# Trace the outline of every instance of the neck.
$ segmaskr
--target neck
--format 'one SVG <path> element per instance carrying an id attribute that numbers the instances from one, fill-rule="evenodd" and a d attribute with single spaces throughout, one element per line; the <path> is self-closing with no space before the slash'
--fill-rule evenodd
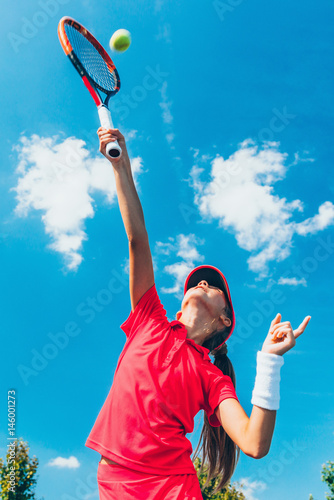
<path id="1" fill-rule="evenodd" d="M 205 317 L 199 317 L 198 311 L 194 310 L 190 311 L 186 309 L 179 320 L 186 327 L 187 331 L 187 338 L 192 339 L 197 345 L 202 345 L 206 339 L 215 329 L 215 324 L 216 320 L 211 318 Z"/>

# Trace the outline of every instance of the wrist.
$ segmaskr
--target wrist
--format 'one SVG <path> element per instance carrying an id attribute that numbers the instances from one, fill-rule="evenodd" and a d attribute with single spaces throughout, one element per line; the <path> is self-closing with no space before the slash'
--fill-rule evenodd
<path id="1" fill-rule="evenodd" d="M 114 170 L 114 171 L 119 172 L 125 171 L 129 169 L 129 167 L 131 171 L 131 167 L 129 163 L 124 157 L 124 155 L 122 155 L 120 159 L 116 159 L 109 158 L 109 160 Z"/>
<path id="2" fill-rule="evenodd" d="M 284 356 L 281 354 L 274 353 L 268 350 L 262 348 L 261 351 L 257 351 L 260 352 L 263 354 L 263 353 L 270 356 L 274 356 L 277 357 L 277 356 L 281 358 Z"/>
<path id="3" fill-rule="evenodd" d="M 284 355 L 282 354 L 276 353 L 270 352 L 272 351 L 265 349 L 267 348 L 262 348 L 260 352 L 259 350 L 259 352 L 267 353 L 265 354 L 270 354 L 275 356 L 279 356 L 281 357 Z"/>

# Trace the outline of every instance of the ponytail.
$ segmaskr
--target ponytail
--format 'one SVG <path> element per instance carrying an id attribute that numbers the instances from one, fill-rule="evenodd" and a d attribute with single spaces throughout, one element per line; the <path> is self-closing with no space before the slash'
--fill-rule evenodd
<path id="1" fill-rule="evenodd" d="M 201 450 L 203 450 L 201 467 L 198 473 L 207 472 L 207 478 L 203 488 L 209 486 L 210 481 L 218 476 L 220 480 L 213 492 L 215 494 L 222 490 L 228 483 L 233 474 L 239 459 L 240 449 L 227 434 L 222 426 L 216 427 L 211 426 L 206 413 L 204 411 L 204 422 L 198 445 L 194 453 L 193 462 Z M 227 345 L 222 343 L 229 329 L 222 330 L 224 331 L 215 332 L 203 343 L 203 347 L 210 349 L 210 353 L 214 355 L 214 365 L 221 370 L 224 375 L 228 375 L 231 379 L 235 389 L 236 387 L 236 378 L 232 363 L 227 356 Z M 228 317 L 232 316 L 230 309 L 227 307 L 225 312 Z M 220 349 L 216 347 L 221 345 Z M 201 440 L 203 442 L 200 448 Z"/>

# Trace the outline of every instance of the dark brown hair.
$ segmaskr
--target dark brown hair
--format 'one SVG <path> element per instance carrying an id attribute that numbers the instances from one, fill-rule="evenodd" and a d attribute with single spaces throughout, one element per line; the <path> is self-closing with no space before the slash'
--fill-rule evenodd
<path id="1" fill-rule="evenodd" d="M 206 412 L 204 412 L 204 422 L 199 441 L 192 460 L 194 461 L 199 452 L 202 450 L 202 461 L 199 473 L 203 472 L 207 472 L 207 479 L 204 487 L 208 486 L 211 480 L 219 476 L 220 480 L 212 494 L 215 494 L 223 489 L 228 483 L 233 474 L 239 459 L 240 449 L 227 434 L 222 426 L 218 427 L 214 427 L 210 425 Z M 209 349 L 214 356 L 214 365 L 218 367 L 224 374 L 230 376 L 235 389 L 236 387 L 236 379 L 234 370 L 231 362 L 227 356 L 227 349 L 226 342 L 217 352 L 212 352 L 216 348 L 223 343 L 231 328 L 229 327 L 223 330 L 214 332 L 204 341 L 203 346 Z M 223 313 L 232 320 L 232 313 L 230 307 L 226 306 Z"/>

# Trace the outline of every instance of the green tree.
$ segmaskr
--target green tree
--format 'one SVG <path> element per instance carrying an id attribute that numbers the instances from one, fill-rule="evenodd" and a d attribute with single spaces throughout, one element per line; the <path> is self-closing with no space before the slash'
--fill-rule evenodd
<path id="1" fill-rule="evenodd" d="M 237 483 L 231 485 L 230 483 L 219 492 L 213 495 L 212 493 L 219 482 L 218 478 L 211 480 L 208 486 L 204 488 L 205 483 L 207 478 L 207 474 L 205 472 L 205 468 L 202 473 L 198 473 L 201 466 L 201 460 L 198 456 L 194 462 L 194 464 L 197 474 L 202 492 L 203 500 L 245 500 L 244 494 L 236 488 L 242 486 Z"/>
<path id="2" fill-rule="evenodd" d="M 330 494 L 326 493 L 326 500 L 334 500 L 334 462 L 330 461 L 329 461 L 325 464 L 324 465 L 323 463 L 321 475 L 322 473 L 322 481 L 326 483 L 330 491 Z"/>
<path id="3" fill-rule="evenodd" d="M 29 457 L 29 450 L 28 443 L 24 442 L 22 438 L 21 438 L 14 442 L 13 441 L 13 446 L 9 447 L 6 457 L 6 464 L 2 458 L 0 458 L 0 474 L 1 496 L 1 500 L 35 500 L 36 498 L 34 491 L 37 480 L 36 476 L 38 464 L 38 460 L 34 455 L 33 459 Z"/>
<path id="4" fill-rule="evenodd" d="M 322 465 L 321 477 L 322 481 L 326 483 L 330 489 L 330 493 L 326 493 L 326 500 L 334 500 L 334 462 L 330 461 L 326 462 L 328 463 Z M 313 495 L 309 495 L 309 500 L 314 500 L 314 499 Z"/>

